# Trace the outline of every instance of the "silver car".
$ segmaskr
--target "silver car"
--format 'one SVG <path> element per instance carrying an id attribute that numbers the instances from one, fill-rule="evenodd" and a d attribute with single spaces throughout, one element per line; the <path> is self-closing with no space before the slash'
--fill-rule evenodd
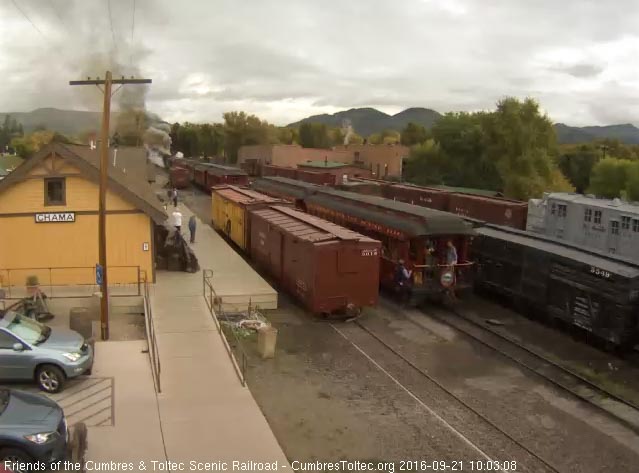
<path id="1" fill-rule="evenodd" d="M 42 390 L 49 393 L 59 392 L 63 387 L 67 379 L 90 373 L 93 363 L 93 349 L 80 334 L 70 329 L 52 328 L 8 309 L 4 313 L 0 311 L 0 380 L 35 380 Z"/>

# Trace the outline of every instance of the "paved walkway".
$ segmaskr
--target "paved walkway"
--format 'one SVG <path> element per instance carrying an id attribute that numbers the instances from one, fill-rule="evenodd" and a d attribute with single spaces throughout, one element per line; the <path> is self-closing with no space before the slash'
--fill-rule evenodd
<path id="1" fill-rule="evenodd" d="M 202 274 L 171 273 L 162 271 L 157 273 L 151 299 L 160 356 L 162 393 L 158 396 L 160 416 L 168 459 L 172 461 L 255 461 L 288 463 L 269 426 L 248 388 L 242 387 L 231 363 L 202 295 Z M 199 222 L 194 248 L 202 268 L 210 267 L 212 259 L 220 259 L 227 262 L 239 257 L 209 226 Z M 242 260 L 243 265 L 237 265 L 229 276 L 239 288 L 257 280 L 250 267 Z M 191 214 L 187 209 L 181 209 L 186 222 Z M 220 271 L 216 282 L 226 275 Z M 272 289 L 264 282 L 264 289 Z"/>
<path id="2" fill-rule="evenodd" d="M 259 305 L 262 309 L 277 309 L 277 291 L 270 286 L 225 240 L 206 223 L 198 219 L 196 233 L 196 243 L 191 246 L 196 254 L 201 269 L 213 270 L 212 283 L 217 295 L 221 297 L 227 310 L 239 309 L 245 311 L 250 301 L 253 306 Z M 159 275 L 162 274 L 162 283 L 169 286 L 174 283 L 180 285 L 180 295 L 202 295 L 202 273 L 189 274 L 189 273 L 164 271 L 157 273 L 156 280 L 160 281 Z M 183 216 L 182 232 L 185 239 L 189 240 L 188 221 L 192 213 L 184 204 L 179 204 L 179 209 Z M 170 206 L 167 212 L 172 213 L 174 207 Z"/>

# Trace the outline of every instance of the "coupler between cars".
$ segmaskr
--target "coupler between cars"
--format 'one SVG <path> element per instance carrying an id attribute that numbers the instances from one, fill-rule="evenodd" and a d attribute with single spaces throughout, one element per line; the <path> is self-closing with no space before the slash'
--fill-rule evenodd
<path id="1" fill-rule="evenodd" d="M 69 441 L 67 445 L 67 459 L 75 464 L 80 465 L 80 470 L 74 470 L 77 471 L 86 472 L 85 465 L 85 458 L 88 445 L 88 430 L 86 424 L 80 421 L 69 429 Z"/>

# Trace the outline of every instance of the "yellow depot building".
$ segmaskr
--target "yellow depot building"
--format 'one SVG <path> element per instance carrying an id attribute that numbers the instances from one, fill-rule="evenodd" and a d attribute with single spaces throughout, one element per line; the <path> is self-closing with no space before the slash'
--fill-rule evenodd
<path id="1" fill-rule="evenodd" d="M 95 266 L 98 260 L 99 155 L 99 151 L 90 147 L 56 143 L 48 146 L 18 167 L 0 182 L 0 286 L 24 286 L 28 276 L 38 276 L 41 285 L 95 285 Z M 167 217 L 162 205 L 145 178 L 125 166 L 145 155 L 145 150 L 141 148 L 110 150 L 108 188 L 106 201 L 107 265 L 109 285 L 138 283 L 138 276 L 146 274 L 150 280 L 154 280 L 155 247 L 154 242 L 155 224 L 162 224 Z"/>

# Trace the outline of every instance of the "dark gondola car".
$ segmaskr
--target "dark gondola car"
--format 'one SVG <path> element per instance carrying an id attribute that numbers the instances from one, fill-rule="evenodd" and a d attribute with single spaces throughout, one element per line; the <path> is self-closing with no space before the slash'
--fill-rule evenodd
<path id="1" fill-rule="evenodd" d="M 581 328 L 599 340 L 612 345 L 627 348 L 638 342 L 639 292 L 639 264 L 608 255 L 601 254 L 554 239 L 508 228 L 488 225 L 477 230 L 478 236 L 473 243 L 472 254 L 478 265 L 476 280 L 477 287 L 504 295 L 519 309 L 561 320 L 567 324 Z"/>

